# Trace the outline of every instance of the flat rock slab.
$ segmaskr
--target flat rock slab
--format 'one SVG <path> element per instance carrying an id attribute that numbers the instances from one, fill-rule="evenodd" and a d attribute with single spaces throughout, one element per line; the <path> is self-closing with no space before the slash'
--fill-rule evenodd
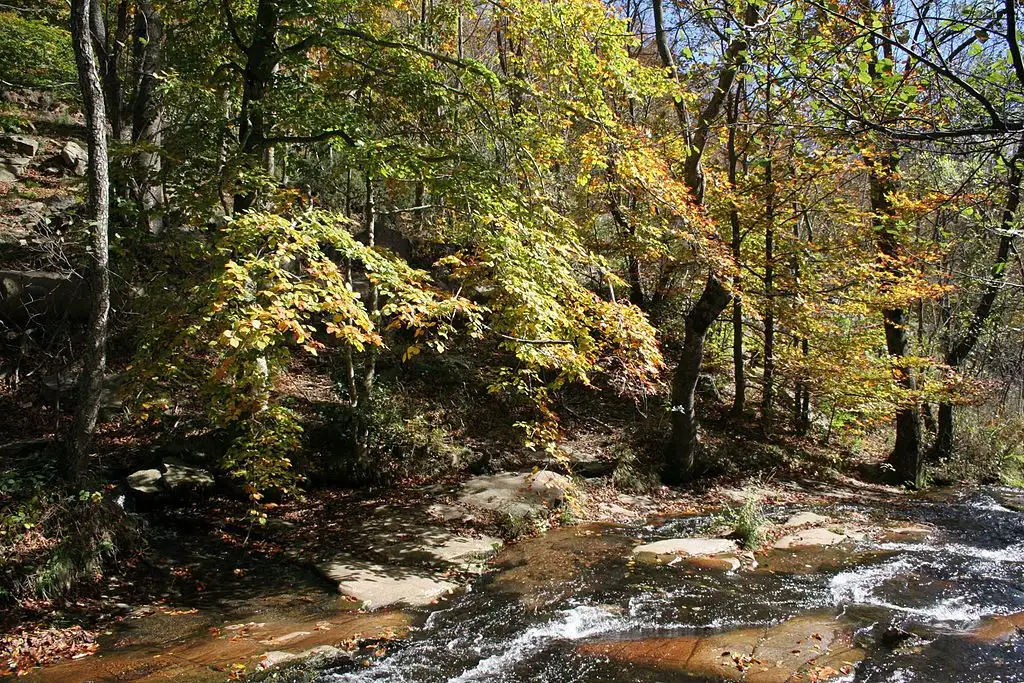
<path id="1" fill-rule="evenodd" d="M 374 610 L 397 604 L 416 606 L 428 605 L 459 588 L 458 584 L 445 580 L 434 574 L 405 567 L 388 566 L 345 557 L 341 557 L 334 560 L 318 564 L 317 568 L 327 579 L 336 583 L 340 593 L 350 596 L 361 602 L 364 608 Z"/>
<path id="2" fill-rule="evenodd" d="M 804 615 L 767 628 L 745 628 L 704 637 L 688 636 L 585 644 L 579 647 L 581 653 L 660 670 L 679 671 L 693 676 L 718 680 L 740 680 L 752 683 L 788 683 L 794 681 L 824 681 L 849 673 L 853 664 L 863 658 L 863 652 L 853 647 L 853 631 L 850 625 L 829 615 Z"/>
<path id="3" fill-rule="evenodd" d="M 784 536 L 776 541 L 772 547 L 779 550 L 812 547 L 825 547 L 837 544 L 849 538 L 845 533 L 840 534 L 823 527 L 813 527 L 805 530 Z"/>
<path id="4" fill-rule="evenodd" d="M 663 564 L 672 564 L 683 562 L 693 567 L 718 571 L 734 571 L 742 566 L 739 545 L 734 540 L 715 538 L 678 538 L 664 540 L 638 546 L 632 550 L 633 556 L 642 561 Z"/>
<path id="5" fill-rule="evenodd" d="M 820 526 L 828 524 L 833 520 L 813 512 L 806 511 L 793 514 L 784 523 L 784 527 L 798 527 L 810 525 Z"/>
<path id="6" fill-rule="evenodd" d="M 401 565 L 417 565 L 454 567 L 463 571 L 476 571 L 480 569 L 482 562 L 493 555 L 502 544 L 500 539 L 486 535 L 472 536 L 452 532 L 439 525 L 431 509 L 385 505 L 377 508 L 372 516 L 365 520 L 363 524 L 349 531 L 350 537 L 357 539 L 375 555 L 390 563 Z M 465 512 L 465 508 L 454 508 Z"/>
<path id="7" fill-rule="evenodd" d="M 549 508 L 559 505 L 564 501 L 566 493 L 572 486 L 571 480 L 564 476 L 553 472 L 543 471 L 535 474 L 525 473 L 504 473 L 473 477 L 464 483 L 458 496 L 459 502 L 466 506 L 519 519 L 539 515 L 545 515 Z"/>

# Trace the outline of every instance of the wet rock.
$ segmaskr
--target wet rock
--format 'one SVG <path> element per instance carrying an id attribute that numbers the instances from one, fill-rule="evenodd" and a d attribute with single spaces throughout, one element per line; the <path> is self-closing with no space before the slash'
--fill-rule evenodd
<path id="1" fill-rule="evenodd" d="M 828 524 L 832 521 L 828 518 L 813 512 L 809 512 L 805 511 L 794 514 L 787 519 L 782 526 L 789 527 L 798 527 L 808 525 L 815 525 L 819 526 Z"/>
<path id="2" fill-rule="evenodd" d="M 78 143 L 69 140 L 62 148 L 60 152 L 60 158 L 65 167 L 75 175 L 80 176 L 84 176 L 86 172 L 88 163 L 88 153 Z"/>
<path id="3" fill-rule="evenodd" d="M 352 597 L 361 602 L 364 608 L 374 610 L 396 604 L 403 604 L 411 606 L 422 606 L 430 604 L 457 589 L 459 585 L 445 580 L 434 574 L 405 567 L 388 566 L 342 556 L 317 565 L 317 569 L 329 580 L 336 583 L 339 592 Z"/>
<path id="4" fill-rule="evenodd" d="M 587 568 L 621 558 L 633 546 L 633 541 L 621 535 L 603 533 L 608 527 L 594 525 L 556 528 L 541 536 L 524 539 L 507 548 L 494 559 L 493 564 L 499 570 L 489 585 L 495 590 L 519 596 L 523 603 L 533 610 L 571 595 L 576 589 L 573 581 Z"/>
<path id="5" fill-rule="evenodd" d="M 969 634 L 973 640 L 989 643 L 995 643 L 1008 640 L 1024 632 L 1024 611 L 1014 614 L 990 617 L 986 619 Z"/>
<path id="6" fill-rule="evenodd" d="M 164 474 L 158 469 L 137 470 L 126 478 L 128 486 L 134 493 L 146 496 L 156 495 L 163 490 L 161 483 Z"/>
<path id="7" fill-rule="evenodd" d="M 813 527 L 805 530 L 784 536 L 775 542 L 773 548 L 781 550 L 786 549 L 810 547 L 823 547 L 837 544 L 849 538 L 845 533 L 837 533 L 823 527 Z"/>
<path id="8" fill-rule="evenodd" d="M 549 508 L 559 505 L 564 501 L 566 493 L 572 486 L 571 480 L 562 475 L 548 471 L 542 471 L 535 474 L 509 473 L 477 476 L 466 481 L 463 485 L 458 498 L 459 502 L 469 507 L 487 511 L 518 520 L 547 514 Z"/>
<path id="9" fill-rule="evenodd" d="M 260 656 L 259 666 L 263 669 L 268 669 L 283 664 L 316 657 L 320 658 L 331 659 L 342 656 L 345 652 L 331 645 L 321 645 L 301 652 L 271 651 L 267 652 Z"/>
<path id="10" fill-rule="evenodd" d="M 909 525 L 894 526 L 883 529 L 880 538 L 881 542 L 917 542 L 924 541 L 932 535 L 933 529 L 926 526 L 915 524 L 907 524 Z"/>
<path id="11" fill-rule="evenodd" d="M 721 680 L 741 680 L 753 683 L 784 683 L 801 680 L 825 681 L 849 672 L 853 664 L 863 658 L 863 652 L 853 646 L 853 631 L 850 625 L 829 615 L 805 615 L 765 628 L 745 628 L 708 636 L 687 636 L 587 644 L 578 648 L 582 653 L 655 669 L 683 672 L 692 676 Z"/>
<path id="12" fill-rule="evenodd" d="M 723 571 L 734 571 L 742 566 L 739 547 L 736 542 L 728 539 L 708 538 L 679 538 L 664 540 L 642 545 L 633 549 L 633 556 L 642 561 L 664 564 L 674 564 L 681 561 L 699 568 Z"/>

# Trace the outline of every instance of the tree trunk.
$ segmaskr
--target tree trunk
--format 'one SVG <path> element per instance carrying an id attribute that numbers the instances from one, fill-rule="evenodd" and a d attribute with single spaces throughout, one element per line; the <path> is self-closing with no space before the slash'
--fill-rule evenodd
<path id="1" fill-rule="evenodd" d="M 663 476 L 664 482 L 672 484 L 688 480 L 693 474 L 698 437 L 698 423 L 694 408 L 694 393 L 702 364 L 707 332 L 731 301 L 731 295 L 716 273 L 710 272 L 699 300 L 686 317 L 682 352 L 673 377 L 671 394 L 672 436 Z M 684 163 L 684 179 L 697 205 L 702 204 L 704 196 L 704 175 L 701 163 L 712 124 L 720 115 L 739 69 L 746 59 L 747 42 L 742 32 L 729 42 L 715 89 L 701 111 L 693 135 L 688 135 L 689 151 Z M 667 44 L 662 5 L 662 0 L 653 1 L 656 40 L 663 65 L 675 73 L 675 63 Z M 751 3 L 746 9 L 744 20 L 747 26 L 757 23 L 758 7 Z M 679 117 L 683 124 L 686 118 L 684 110 Z"/>
<path id="2" fill-rule="evenodd" d="M 770 131 L 768 135 L 767 156 L 764 168 L 765 202 L 765 241 L 764 256 L 765 260 L 764 273 L 765 301 L 764 330 L 764 352 L 761 411 L 761 428 L 766 436 L 771 434 L 775 390 L 774 381 L 775 359 L 774 271 L 775 205 L 776 198 L 773 171 L 773 150 Z M 769 72 L 768 82 L 766 86 L 766 119 L 771 122 L 771 76 Z"/>
<path id="3" fill-rule="evenodd" d="M 742 277 L 738 269 L 733 278 L 732 325 L 733 338 L 732 345 L 734 384 L 734 399 L 731 413 L 737 417 L 741 417 L 745 409 L 746 389 L 746 381 L 744 351 L 743 308 L 742 298 L 737 295 L 742 285 Z M 739 102 L 742 96 L 743 86 L 741 81 L 727 108 L 728 135 L 727 146 L 728 181 L 731 189 L 735 194 L 737 183 L 738 156 L 736 146 L 736 127 L 738 122 Z M 730 243 L 733 260 L 737 263 L 741 261 L 742 237 L 741 226 L 738 208 L 734 205 L 730 210 L 731 239 Z"/>
<path id="4" fill-rule="evenodd" d="M 246 62 L 243 71 L 243 87 L 240 111 L 239 134 L 239 152 L 250 161 L 262 161 L 271 124 L 265 110 L 265 101 L 280 55 L 277 45 L 280 17 L 277 0 L 259 0 L 251 45 L 245 47 Z M 234 196 L 233 212 L 244 213 L 254 206 L 256 197 L 253 191 L 241 191 Z"/>
<path id="5" fill-rule="evenodd" d="M 946 353 L 945 364 L 956 371 L 972 352 L 991 314 L 1006 272 L 1012 250 L 1018 211 L 1021 203 L 1022 162 L 1024 158 L 1024 143 L 1020 143 L 1009 163 L 1007 183 L 1007 196 L 1002 214 L 999 234 L 1000 239 L 995 260 L 984 290 L 973 313 L 967 329 L 956 343 L 951 343 Z M 934 456 L 937 460 L 953 456 L 955 427 L 953 406 L 947 402 L 939 404 L 937 438 L 935 444 Z M 952 325 L 951 319 L 947 324 Z"/>
<path id="6" fill-rule="evenodd" d="M 694 469 L 698 438 L 698 423 L 695 413 L 694 395 L 702 364 L 706 336 L 709 329 L 731 300 L 731 295 L 718 278 L 713 276 L 708 279 L 700 298 L 685 319 L 684 344 L 678 365 L 672 379 L 671 394 L 671 413 L 672 439 L 663 476 L 665 482 L 671 484 L 682 483 L 690 478 Z"/>
<path id="7" fill-rule="evenodd" d="M 63 473 L 72 482 L 78 482 L 86 472 L 88 450 L 97 421 L 105 373 L 109 306 L 108 237 L 109 207 L 109 176 L 104 97 L 96 55 L 90 33 L 90 0 L 72 0 L 71 21 L 74 49 L 85 118 L 89 157 L 88 172 L 88 191 L 89 243 L 91 258 L 88 275 L 91 299 L 90 313 L 76 413 L 66 445 Z"/>
<path id="8" fill-rule="evenodd" d="M 136 13 L 135 42 L 136 63 L 138 71 L 133 116 L 133 142 L 144 148 L 136 154 L 134 166 L 136 200 L 140 206 L 142 226 L 155 236 L 163 231 L 164 192 L 160 176 L 162 162 L 160 148 L 162 144 L 163 113 L 158 90 L 157 74 L 161 67 L 163 44 L 163 30 L 161 17 L 150 0 L 141 0 Z"/>
<path id="9" fill-rule="evenodd" d="M 872 220 L 876 243 L 880 252 L 888 261 L 885 267 L 893 279 L 900 278 L 899 266 L 894 263 L 900 256 L 899 242 L 890 198 L 894 190 L 898 159 L 896 154 L 890 150 L 880 150 L 877 155 L 868 158 L 869 193 L 873 215 Z M 920 409 L 917 404 L 897 408 L 895 416 L 895 444 L 888 461 L 893 468 L 896 479 L 899 483 L 918 487 L 922 484 L 923 464 L 921 453 Z M 895 379 L 905 390 L 912 392 L 917 388 L 912 369 L 902 362 L 910 348 L 908 312 L 903 308 L 883 309 L 883 320 L 887 351 L 892 361 Z"/>

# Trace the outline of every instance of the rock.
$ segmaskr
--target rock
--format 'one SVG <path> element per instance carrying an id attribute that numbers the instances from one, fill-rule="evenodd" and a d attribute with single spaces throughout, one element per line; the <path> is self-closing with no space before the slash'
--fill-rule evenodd
<path id="1" fill-rule="evenodd" d="M 81 204 L 81 200 L 77 197 L 70 195 L 55 196 L 49 203 L 49 210 L 58 213 L 63 213 L 77 207 Z"/>
<path id="2" fill-rule="evenodd" d="M 564 476 L 550 471 L 542 471 L 535 474 L 509 473 L 477 476 L 468 480 L 463 484 L 458 500 L 466 506 L 488 511 L 516 519 L 523 519 L 535 516 L 546 516 L 548 509 L 561 504 L 565 500 L 566 491 L 572 487 L 571 480 Z"/>
<path id="3" fill-rule="evenodd" d="M 268 669 L 282 664 L 315 657 L 330 659 L 342 656 L 345 652 L 338 648 L 330 645 L 321 645 L 296 653 L 276 650 L 267 652 L 259 656 L 259 665 L 261 669 Z"/>
<path id="4" fill-rule="evenodd" d="M 467 509 L 459 506 L 436 503 L 429 506 L 426 511 L 429 516 L 444 522 L 451 522 L 472 523 L 477 521 L 475 516 Z"/>
<path id="5" fill-rule="evenodd" d="M 970 633 L 970 637 L 974 640 L 989 643 L 998 643 L 1014 637 L 1024 632 L 1024 612 L 1019 612 L 1011 615 L 990 617 L 986 619 Z"/>
<path id="6" fill-rule="evenodd" d="M 933 529 L 924 525 L 912 524 L 890 527 L 883 529 L 880 540 L 884 542 L 916 542 L 923 541 L 932 535 Z"/>
<path id="7" fill-rule="evenodd" d="M 163 476 L 162 472 L 157 469 L 146 469 L 137 471 L 128 476 L 126 480 L 129 487 L 134 492 L 145 495 L 153 495 L 158 493 L 163 490 L 161 484 Z"/>
<path id="8" fill-rule="evenodd" d="M 457 589 L 457 584 L 444 580 L 433 574 L 404 567 L 387 566 L 346 557 L 338 557 L 331 561 L 318 564 L 317 569 L 329 580 L 336 583 L 339 592 L 359 600 L 366 609 L 378 609 L 396 604 L 415 606 L 425 606 Z"/>
<path id="9" fill-rule="evenodd" d="M 20 323 L 37 318 L 78 321 L 87 320 L 89 313 L 89 303 L 86 290 L 78 276 L 46 271 L 26 271 L 0 270 L 0 317 Z"/>
<path id="10" fill-rule="evenodd" d="M 837 544 L 847 539 L 847 535 L 834 532 L 823 527 L 813 527 L 805 530 L 784 536 L 775 542 L 772 547 L 779 550 L 808 547 L 823 547 Z"/>
<path id="11" fill-rule="evenodd" d="M 813 512 L 801 512 L 791 515 L 784 524 L 785 527 L 798 527 L 808 525 L 816 525 L 820 526 L 828 524 L 832 521 L 828 518 L 817 514 Z"/>
<path id="12" fill-rule="evenodd" d="M 783 683 L 800 680 L 824 681 L 849 673 L 853 664 L 863 658 L 863 652 L 853 646 L 853 629 L 848 623 L 826 615 L 804 615 L 767 628 L 745 628 L 704 637 L 690 636 L 584 644 L 577 649 L 584 654 L 607 657 L 613 660 L 660 670 L 679 671 L 692 676 L 717 680 L 742 680 L 751 683 Z"/>
<path id="13" fill-rule="evenodd" d="M 421 543 L 410 548 L 412 553 L 421 553 L 428 556 L 435 562 L 455 565 L 468 570 L 480 565 L 482 561 L 494 555 L 502 545 L 502 540 L 488 536 L 475 538 L 443 534 L 441 538 L 426 537 Z"/>
<path id="14" fill-rule="evenodd" d="M 4 167 L 0 166 L 0 183 L 12 183 L 16 182 L 17 178 L 14 174 Z"/>
<path id="15" fill-rule="evenodd" d="M 672 564 L 683 561 L 693 566 L 704 568 L 729 571 L 737 569 L 743 564 L 739 558 L 740 550 L 736 542 L 728 539 L 693 538 L 682 538 L 665 540 L 635 547 L 632 554 L 641 561 Z"/>
<path id="16" fill-rule="evenodd" d="M 30 137 L 22 135 L 11 135 L 0 138 L 0 144 L 3 148 L 23 157 L 34 157 L 38 151 L 39 145 L 38 141 Z"/>
<path id="17" fill-rule="evenodd" d="M 682 561 L 694 567 L 719 571 L 734 571 L 742 566 L 739 545 L 733 540 L 712 538 L 679 538 L 663 540 L 639 546 L 633 549 L 633 556 L 643 561 L 672 564 Z"/>
<path id="18" fill-rule="evenodd" d="M 84 176 L 88 166 L 88 153 L 80 145 L 73 141 L 69 140 L 63 147 L 60 152 L 60 158 L 65 167 L 75 175 Z"/>
<path id="19" fill-rule="evenodd" d="M 14 157 L 8 157 L 5 161 L 7 167 L 15 176 L 20 177 L 25 175 L 31 162 L 31 158 L 16 156 Z"/>
<path id="20" fill-rule="evenodd" d="M 215 482 L 213 475 L 209 472 L 203 469 L 181 464 L 164 462 L 165 471 L 162 478 L 168 489 L 173 492 L 202 490 L 213 486 Z"/>

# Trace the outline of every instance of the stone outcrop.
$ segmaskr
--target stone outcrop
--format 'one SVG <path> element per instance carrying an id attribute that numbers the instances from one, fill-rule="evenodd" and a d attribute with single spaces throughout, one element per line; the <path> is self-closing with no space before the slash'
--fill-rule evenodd
<path id="1" fill-rule="evenodd" d="M 742 566 L 741 552 L 737 543 L 733 540 L 717 538 L 678 538 L 663 540 L 641 545 L 633 549 L 632 555 L 640 561 L 662 564 L 675 564 L 681 562 L 698 568 L 725 571 L 734 571 Z"/>
<path id="2" fill-rule="evenodd" d="M 659 670 L 674 671 L 715 680 L 740 680 L 752 683 L 787 683 L 806 680 L 823 681 L 848 673 L 864 654 L 853 644 L 853 629 L 849 624 L 828 614 L 812 614 L 792 618 L 774 626 L 747 628 L 705 636 L 694 635 L 584 644 L 579 649 L 582 653 Z"/>

